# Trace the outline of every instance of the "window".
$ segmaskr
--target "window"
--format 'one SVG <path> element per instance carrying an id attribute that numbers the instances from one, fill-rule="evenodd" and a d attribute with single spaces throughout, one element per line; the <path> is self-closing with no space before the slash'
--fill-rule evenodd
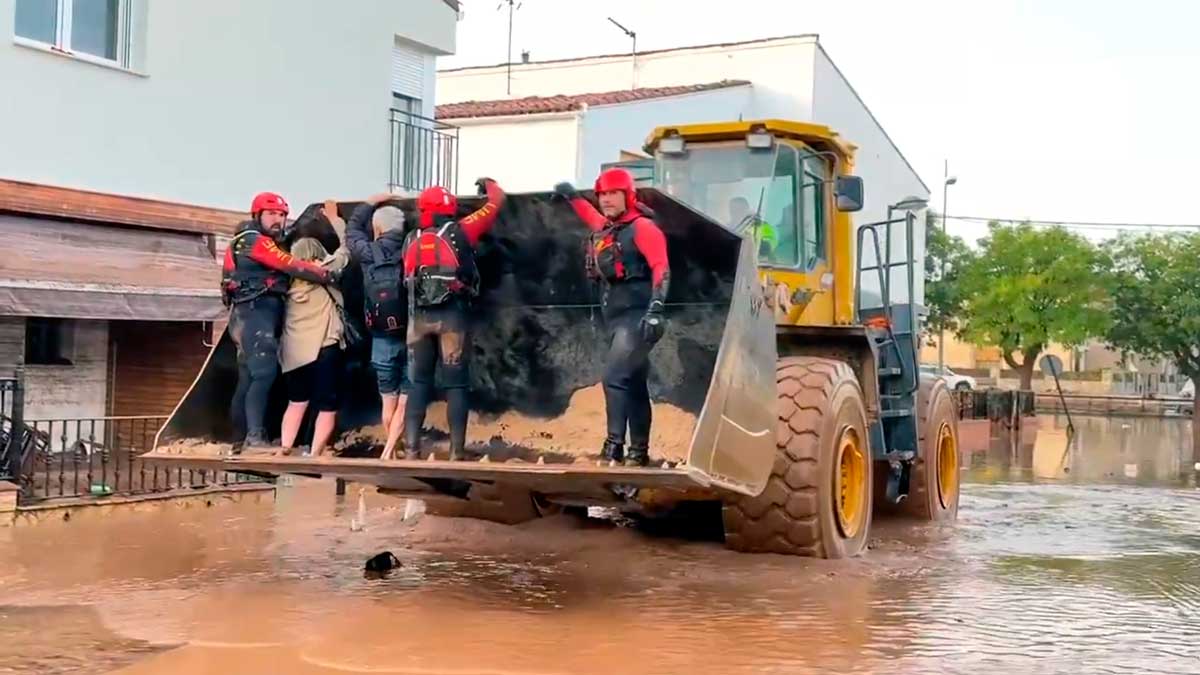
<path id="1" fill-rule="evenodd" d="M 25 344 L 25 365 L 72 365 L 74 353 L 75 324 L 73 320 L 49 318 L 30 318 L 26 321 Z"/>
<path id="2" fill-rule="evenodd" d="M 813 269 L 819 261 L 826 259 L 826 248 L 825 199 L 828 174 L 826 163 L 819 157 L 809 155 L 803 159 L 803 173 L 801 187 L 801 230 L 803 245 L 805 269 Z"/>
<path id="3" fill-rule="evenodd" d="M 423 111 L 422 101 L 419 99 L 393 92 L 393 99 L 392 108 L 402 113 L 409 115 L 421 116 Z"/>
<path id="4" fill-rule="evenodd" d="M 778 144 L 770 150 L 749 150 L 743 142 L 690 149 L 684 157 L 660 155 L 656 168 L 655 179 L 666 193 L 690 205 L 736 233 L 751 233 L 758 248 L 760 263 L 769 266 L 795 268 L 801 259 L 799 238 L 796 233 L 798 182 L 798 158 L 795 148 L 786 144 Z"/>
<path id="5" fill-rule="evenodd" d="M 127 66 L 129 61 L 128 25 L 129 19 L 128 0 L 16 0 L 15 34 L 20 37 L 46 44 L 66 52 L 88 55 Z"/>

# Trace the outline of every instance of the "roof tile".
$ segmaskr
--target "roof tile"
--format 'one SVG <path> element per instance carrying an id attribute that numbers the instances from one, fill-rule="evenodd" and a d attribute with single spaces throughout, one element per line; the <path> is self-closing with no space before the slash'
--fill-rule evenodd
<path id="1" fill-rule="evenodd" d="M 468 101 L 436 106 L 436 119 L 458 119 L 566 112 L 582 109 L 584 105 L 590 106 L 607 105 L 668 97 L 733 87 L 748 86 L 750 82 L 743 80 L 727 80 L 711 83 L 649 88 L 638 88 L 576 95 L 534 96 L 516 99 L 505 99 L 481 101 Z"/>

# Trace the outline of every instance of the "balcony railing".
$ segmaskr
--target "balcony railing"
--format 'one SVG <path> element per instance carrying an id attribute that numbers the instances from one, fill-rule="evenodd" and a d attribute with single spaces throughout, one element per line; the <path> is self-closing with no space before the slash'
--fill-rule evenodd
<path id="1" fill-rule="evenodd" d="M 258 477 L 225 472 L 162 468 L 142 462 L 140 456 L 152 448 L 156 434 L 166 420 L 163 416 L 83 417 L 30 420 L 23 416 L 24 375 L 19 369 L 13 378 L 0 378 L 0 478 L 17 482 L 19 502 L 26 504 L 66 498 L 131 496 L 224 486 L 261 481 Z"/>
<path id="2" fill-rule="evenodd" d="M 152 448 L 155 435 L 167 418 L 158 416 L 134 416 L 27 420 L 25 424 L 31 438 L 24 457 L 19 478 L 22 501 L 29 502 L 61 498 L 141 495 L 183 489 L 212 487 L 258 481 L 254 477 L 215 471 L 160 468 L 143 462 L 139 456 Z"/>
<path id="3" fill-rule="evenodd" d="M 458 127 L 400 110 L 392 109 L 390 113 L 390 167 L 388 183 L 391 190 L 418 191 L 435 184 L 456 192 L 458 165 Z"/>

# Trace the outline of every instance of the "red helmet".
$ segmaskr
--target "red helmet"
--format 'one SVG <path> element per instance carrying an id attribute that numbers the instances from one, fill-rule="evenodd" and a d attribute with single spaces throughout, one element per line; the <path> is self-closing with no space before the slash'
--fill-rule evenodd
<path id="1" fill-rule="evenodd" d="M 454 216 L 457 212 L 457 200 L 454 194 L 442 186 L 432 186 L 422 191 L 417 200 L 417 205 L 421 227 L 430 227 L 433 223 L 433 215 Z"/>
<path id="2" fill-rule="evenodd" d="M 619 168 L 611 168 L 600 173 L 595 183 L 594 189 L 597 196 L 602 192 L 620 191 L 625 193 L 625 205 L 627 210 L 632 210 L 636 204 L 636 195 L 635 182 L 631 173 L 625 169 Z"/>
<path id="3" fill-rule="evenodd" d="M 289 207 L 286 201 L 278 194 L 269 192 L 263 192 L 256 195 L 253 199 L 250 212 L 252 216 L 257 216 L 263 211 L 269 210 L 280 211 L 286 216 L 289 212 Z"/>

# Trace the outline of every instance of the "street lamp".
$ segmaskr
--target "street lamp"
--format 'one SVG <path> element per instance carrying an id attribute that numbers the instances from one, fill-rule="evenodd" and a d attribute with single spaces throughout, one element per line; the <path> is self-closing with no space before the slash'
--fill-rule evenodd
<path id="1" fill-rule="evenodd" d="M 914 195 L 910 195 L 887 207 L 887 218 L 885 222 L 885 260 L 878 263 L 884 268 L 884 288 L 880 289 L 887 303 L 892 301 L 890 290 L 892 278 L 892 235 L 893 213 L 899 211 L 908 214 L 924 208 L 928 205 L 928 199 Z M 914 260 L 906 254 L 906 260 L 908 260 L 909 280 L 910 288 L 912 284 L 912 264 Z M 907 224 L 903 244 L 909 248 L 912 244 L 909 239 Z M 914 299 L 910 297 L 905 300 L 911 305 Z M 904 221 L 907 223 L 910 215 L 906 215 Z"/>
<path id="2" fill-rule="evenodd" d="M 928 199 L 916 196 L 908 196 L 888 208 L 895 211 L 904 211 L 909 212 L 919 210 L 928 206 Z"/>
<path id="3" fill-rule="evenodd" d="M 957 183 L 957 177 L 948 175 L 948 160 L 946 160 L 944 167 L 943 204 L 941 222 L 943 233 L 946 235 L 948 207 L 948 187 Z M 940 328 L 938 343 L 938 369 L 940 374 L 944 369 L 944 349 L 945 333 L 944 328 Z M 946 262 L 944 252 L 941 261 L 940 279 L 944 279 Z"/>

